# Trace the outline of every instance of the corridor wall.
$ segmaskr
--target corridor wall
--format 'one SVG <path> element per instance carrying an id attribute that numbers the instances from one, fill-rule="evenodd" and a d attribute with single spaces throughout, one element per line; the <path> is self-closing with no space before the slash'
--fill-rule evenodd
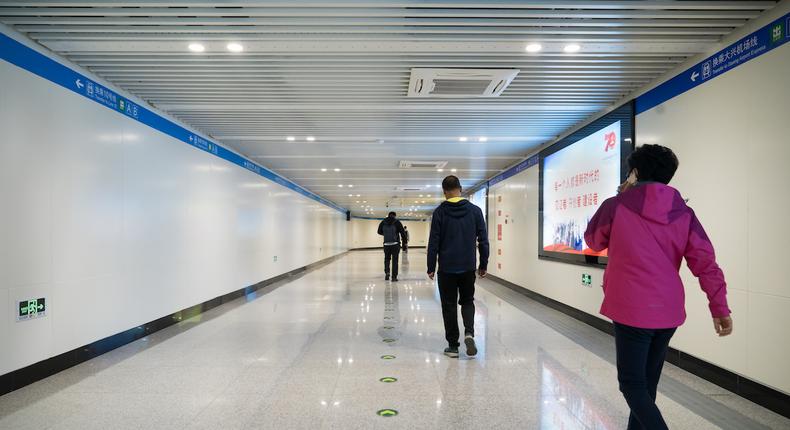
<path id="1" fill-rule="evenodd" d="M 191 146 L 7 62 L 0 60 L 0 183 L 0 363 L 1 375 L 202 302 L 347 251 L 345 214 L 250 171 Z M 18 301 L 46 297 L 46 316 L 24 321 L 16 321 Z"/>
<path id="2" fill-rule="evenodd" d="M 673 148 L 680 160 L 680 170 L 671 185 L 679 189 L 700 218 L 716 248 L 719 260 L 729 283 L 729 298 L 735 322 L 735 335 L 722 339 L 715 336 L 705 296 L 700 290 L 697 281 L 684 266 L 681 273 L 686 287 L 688 320 L 673 340 L 672 347 L 783 392 L 790 393 L 790 373 L 786 369 L 786 358 L 790 352 L 784 328 L 790 325 L 790 284 L 785 273 L 784 245 L 790 242 L 787 221 L 790 217 L 790 202 L 786 197 L 790 188 L 790 170 L 785 166 L 790 158 L 790 123 L 787 119 L 790 88 L 787 84 L 787 72 L 790 68 L 790 44 L 786 44 L 636 116 L 636 145 L 655 143 Z M 597 317 L 602 297 L 602 270 L 592 267 L 576 266 L 538 259 L 538 167 L 535 166 L 489 188 L 489 233 L 492 245 L 490 273 Z M 582 274 L 592 274 L 592 287 L 582 286 Z"/>

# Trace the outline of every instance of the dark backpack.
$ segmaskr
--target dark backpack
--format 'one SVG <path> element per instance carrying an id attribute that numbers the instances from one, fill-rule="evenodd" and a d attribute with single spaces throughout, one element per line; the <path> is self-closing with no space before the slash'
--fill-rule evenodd
<path id="1" fill-rule="evenodd" d="M 382 226 L 382 230 L 385 243 L 395 242 L 399 242 L 398 237 L 398 233 L 396 223 L 389 224 L 385 223 Z"/>

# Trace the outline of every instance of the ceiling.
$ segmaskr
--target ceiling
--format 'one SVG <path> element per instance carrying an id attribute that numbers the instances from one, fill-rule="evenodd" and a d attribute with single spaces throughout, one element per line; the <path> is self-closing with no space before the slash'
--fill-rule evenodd
<path id="1" fill-rule="evenodd" d="M 162 110 L 305 187 L 361 215 L 381 216 L 390 209 L 421 216 L 438 204 L 441 179 L 452 170 L 467 188 L 498 173 L 536 148 L 695 55 L 778 2 L 772 1 L 631 1 L 412 0 L 280 1 L 246 0 L 182 1 L 1 1 L 0 21 Z M 406 98 L 411 68 L 415 67 L 516 68 L 521 72 L 498 98 L 428 99 Z M 447 161 L 446 169 L 400 169 L 399 161 Z M 524 48 L 531 43 L 541 43 L 542 51 L 529 54 Z M 568 55 L 563 48 L 570 43 L 580 44 L 580 51 Z M 204 53 L 191 52 L 189 44 L 203 44 Z M 241 44 L 243 52 L 229 52 L 228 43 Z"/>

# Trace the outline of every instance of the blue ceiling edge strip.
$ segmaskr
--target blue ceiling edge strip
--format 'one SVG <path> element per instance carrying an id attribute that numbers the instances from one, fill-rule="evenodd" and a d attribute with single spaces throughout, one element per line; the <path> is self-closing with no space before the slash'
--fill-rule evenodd
<path id="1" fill-rule="evenodd" d="M 346 209 L 308 190 L 262 166 L 208 139 L 203 137 L 168 119 L 134 102 L 115 91 L 35 50 L 0 32 L 0 57 L 5 61 L 119 113 L 129 118 L 196 148 L 236 165 L 340 212 L 347 213 Z"/>
<path id="2" fill-rule="evenodd" d="M 790 40 L 790 12 L 782 17 L 740 39 L 665 82 L 659 85 L 636 98 L 635 114 L 640 114 L 696 87 L 766 53 L 781 46 Z"/>

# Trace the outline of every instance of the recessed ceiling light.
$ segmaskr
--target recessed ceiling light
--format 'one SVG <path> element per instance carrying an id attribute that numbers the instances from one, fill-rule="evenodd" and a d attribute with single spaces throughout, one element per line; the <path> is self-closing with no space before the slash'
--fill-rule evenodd
<path id="1" fill-rule="evenodd" d="M 205 51 L 205 46 L 199 43 L 192 43 L 188 45 L 188 49 L 193 52 L 200 53 Z"/>
<path id="2" fill-rule="evenodd" d="M 423 197 L 423 194 L 420 194 L 419 197 Z"/>
<path id="3" fill-rule="evenodd" d="M 361 197 L 361 195 L 359 194 L 357 194 L 356 197 Z"/>
<path id="4" fill-rule="evenodd" d="M 322 173 L 323 172 L 326 172 L 328 170 L 325 168 L 321 168 Z"/>
<path id="5" fill-rule="evenodd" d="M 541 51 L 542 49 L 542 45 L 538 43 L 531 43 L 526 46 L 526 51 L 528 52 L 532 52 L 532 53 Z"/>
<path id="6" fill-rule="evenodd" d="M 437 172 L 442 172 L 445 170 L 443 169 L 437 169 Z"/>
<path id="7" fill-rule="evenodd" d="M 295 141 L 295 137 L 293 136 L 287 136 L 286 139 L 288 141 Z"/>
<path id="8" fill-rule="evenodd" d="M 452 170 L 451 168 L 451 172 L 457 172 L 457 169 L 453 168 Z"/>
<path id="9" fill-rule="evenodd" d="M 340 188 L 343 188 L 343 185 L 342 184 L 338 184 L 339 189 Z"/>
<path id="10" fill-rule="evenodd" d="M 229 51 L 236 53 L 243 52 L 244 48 L 241 44 L 233 42 L 227 44 L 226 47 Z"/>
<path id="11" fill-rule="evenodd" d="M 306 140 L 311 142 L 315 141 L 315 137 L 313 136 L 308 136 L 307 135 Z"/>
<path id="12" fill-rule="evenodd" d="M 349 188 L 353 188 L 353 185 L 351 184 L 348 185 Z"/>
<path id="13" fill-rule="evenodd" d="M 348 194 L 348 197 L 353 197 L 353 195 L 352 194 Z"/>
<path id="14" fill-rule="evenodd" d="M 340 168 L 336 168 L 332 170 L 334 170 L 334 172 L 340 172 L 341 170 Z"/>
<path id="15" fill-rule="evenodd" d="M 478 141 L 481 142 L 487 142 L 488 138 L 484 136 L 482 136 L 478 138 Z"/>
<path id="16" fill-rule="evenodd" d="M 357 200 L 356 203 L 360 203 L 361 202 Z"/>
<path id="17" fill-rule="evenodd" d="M 581 49 L 580 45 L 576 44 L 568 44 L 563 48 L 564 52 L 569 53 L 573 53 L 577 52 Z"/>
<path id="18" fill-rule="evenodd" d="M 463 136 L 461 137 L 459 137 L 459 141 L 461 142 L 465 142 L 469 139 L 467 137 Z"/>
<path id="19" fill-rule="evenodd" d="M 430 184 L 425 184 L 427 185 L 424 187 L 429 188 L 432 186 Z"/>
<path id="20" fill-rule="evenodd" d="M 433 196 L 429 194 L 426 196 L 429 197 L 429 198 Z"/>

